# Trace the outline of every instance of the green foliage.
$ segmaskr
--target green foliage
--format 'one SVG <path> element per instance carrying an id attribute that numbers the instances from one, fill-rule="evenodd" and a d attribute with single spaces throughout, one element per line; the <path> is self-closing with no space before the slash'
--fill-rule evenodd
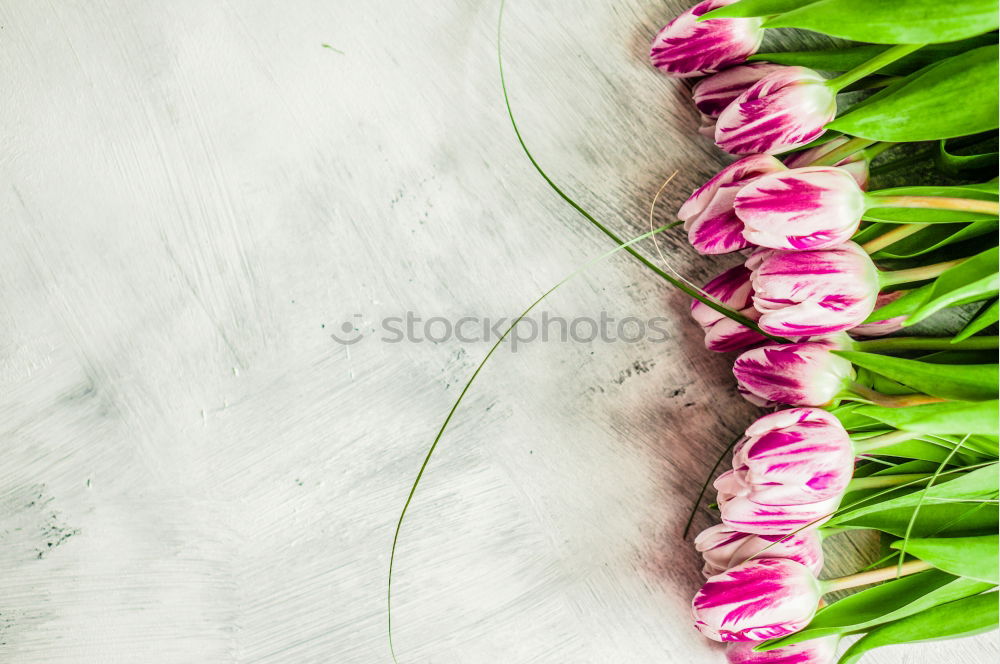
<path id="1" fill-rule="evenodd" d="M 996 172 L 997 164 L 1000 153 L 994 150 L 965 155 L 953 154 L 948 149 L 947 140 L 940 140 L 935 162 L 937 167 L 941 172 L 954 177 L 971 178 L 982 177 Z"/>
<path id="2" fill-rule="evenodd" d="M 1000 536 L 994 534 L 974 537 L 919 538 L 892 542 L 891 548 L 901 550 L 922 560 L 945 572 L 994 584 L 1000 583 Z"/>
<path id="3" fill-rule="evenodd" d="M 933 288 L 928 292 L 926 300 L 916 310 L 910 314 L 905 323 L 909 325 L 915 324 L 946 307 L 960 303 L 996 297 L 1000 288 L 1000 270 L 998 270 L 998 259 L 1000 259 L 1000 249 L 993 247 L 942 273 L 933 283 Z"/>
<path id="4" fill-rule="evenodd" d="M 934 607 L 907 617 L 875 628 L 853 644 L 840 658 L 839 664 L 853 664 L 859 661 L 864 654 L 878 647 L 976 635 L 996 628 L 998 623 L 998 602 L 997 593 L 993 592 L 968 597 Z"/>
<path id="5" fill-rule="evenodd" d="M 884 45 L 864 44 L 833 49 L 782 52 L 758 53 L 748 59 L 752 61 L 761 61 L 794 66 L 802 66 L 822 71 L 839 72 L 850 70 L 867 62 L 883 52 L 889 47 Z M 878 70 L 878 74 L 893 75 L 906 75 L 946 58 L 980 46 L 985 46 L 996 42 L 994 35 L 982 35 L 970 39 L 940 44 L 930 44 L 907 56 L 889 64 Z"/>
<path id="6" fill-rule="evenodd" d="M 964 501 L 979 501 L 996 499 L 998 491 L 997 463 L 993 462 L 968 472 L 947 471 L 940 474 L 933 485 L 926 488 L 903 487 L 882 493 L 876 497 L 868 496 L 855 500 L 850 496 L 846 496 L 841 507 L 827 524 L 834 525 L 870 514 L 890 509 L 909 508 L 909 513 L 916 505 L 924 505 L 921 509 L 934 504 L 955 504 Z"/>
<path id="7" fill-rule="evenodd" d="M 950 42 L 982 34 L 998 28 L 996 0 L 955 0 L 946 4 L 936 0 L 907 0 L 903 2 L 872 2 L 868 0 L 818 0 L 764 21 L 765 27 L 799 28 L 852 40 L 884 44 L 914 44 Z"/>
<path id="8" fill-rule="evenodd" d="M 853 408 L 842 411 L 838 410 L 833 412 L 849 427 L 867 420 L 898 429 L 919 433 L 934 434 L 976 434 L 995 435 L 1000 433 L 998 401 L 993 400 L 976 402 L 955 401 L 896 408 L 871 405 L 858 405 Z"/>
<path id="9" fill-rule="evenodd" d="M 977 48 L 926 67 L 867 99 L 827 125 L 829 129 L 873 140 L 895 142 L 934 140 L 961 136 L 995 129 L 998 125 L 998 108 L 996 83 L 998 76 L 998 50 L 995 45 Z"/>
<path id="10" fill-rule="evenodd" d="M 994 242 L 1000 225 L 997 221 L 980 221 L 972 223 L 962 224 L 940 223 L 928 224 L 917 232 L 900 240 L 873 254 L 874 259 L 905 259 L 914 258 L 960 242 L 988 235 Z"/>
<path id="11" fill-rule="evenodd" d="M 863 215 L 863 220 L 876 222 L 903 223 L 950 224 L 962 222 L 996 221 L 996 215 L 958 210 L 926 208 L 879 207 L 880 199 L 898 196 L 942 197 L 994 201 L 998 199 L 997 193 L 970 185 L 958 186 L 911 186 L 891 188 L 870 192 L 866 197 L 869 207 Z"/>
<path id="12" fill-rule="evenodd" d="M 997 398 L 997 384 L 1000 377 L 997 364 L 981 365 L 956 365 L 938 364 L 871 353 L 852 351 L 831 351 L 856 365 L 880 374 L 922 393 L 947 399 L 974 401 L 983 401 Z"/>
<path id="13" fill-rule="evenodd" d="M 825 636 L 847 634 L 910 616 L 935 606 L 980 593 L 990 588 L 991 584 L 958 577 L 936 570 L 930 570 L 893 580 L 864 590 L 835 602 L 819 610 L 811 622 L 803 630 L 783 638 L 765 642 L 761 649 L 769 649 Z"/>
<path id="14" fill-rule="evenodd" d="M 974 335 L 993 324 L 997 323 L 1000 318 L 1000 301 L 995 299 L 991 302 L 986 303 L 969 323 L 951 340 L 956 343 L 964 340 Z"/>

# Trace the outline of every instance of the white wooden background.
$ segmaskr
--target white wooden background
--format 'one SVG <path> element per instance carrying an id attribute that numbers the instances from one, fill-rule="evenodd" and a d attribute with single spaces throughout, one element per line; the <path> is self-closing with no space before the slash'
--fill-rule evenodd
<path id="1" fill-rule="evenodd" d="M 425 448 L 487 344 L 483 343 L 382 343 L 377 328 L 385 315 L 510 316 L 609 243 L 549 191 L 519 151 L 504 114 L 496 69 L 494 0 L 389 1 L 274 0 L 1 0 L 0 71 L 6 92 L 0 110 L 0 303 L 0 661 L 13 663 L 388 662 L 385 617 L 386 572 L 393 526 Z M 728 358 L 707 354 L 680 298 L 634 262 L 618 256 L 557 291 L 542 308 L 558 316 L 672 316 L 669 343 L 535 343 L 498 353 L 468 397 L 434 459 L 402 533 L 396 591 L 397 646 L 402 663 L 722 662 L 722 654 L 689 626 L 687 601 L 699 582 L 699 561 L 678 534 L 697 486 L 715 456 L 755 412 L 733 393 Z M 607 223 L 629 237 L 645 230 L 644 212 L 663 177 L 681 170 L 664 197 L 663 219 L 724 160 L 694 130 L 697 121 L 679 85 L 650 70 L 645 55 L 649 39 L 684 3 L 511 0 L 505 39 L 512 96 L 527 139 L 555 178 Z M 879 653 L 871 662 L 996 661 L 992 637 Z M 661 243 L 669 261 L 699 281 L 735 259 L 698 259 L 674 235 Z M 837 542 L 830 574 L 850 573 L 857 547 Z M 347 348 L 329 337 L 351 321 L 366 338 Z"/>

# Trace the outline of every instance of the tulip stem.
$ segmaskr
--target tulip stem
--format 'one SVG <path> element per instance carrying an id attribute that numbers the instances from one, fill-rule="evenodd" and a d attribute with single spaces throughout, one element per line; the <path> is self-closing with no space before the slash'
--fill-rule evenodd
<path id="1" fill-rule="evenodd" d="M 872 352 L 904 350 L 990 350 L 1000 348 L 1000 336 L 976 336 L 957 342 L 952 342 L 952 337 L 892 337 L 855 342 L 853 346 L 855 350 L 866 352 Z"/>
<path id="2" fill-rule="evenodd" d="M 876 142 L 870 139 L 858 137 L 854 137 L 833 150 L 810 163 L 809 166 L 830 166 L 835 165 L 842 160 L 868 147 Z"/>
<path id="3" fill-rule="evenodd" d="M 978 213 L 1000 216 L 1000 204 L 996 201 L 950 197 L 928 196 L 883 196 L 875 194 L 867 195 L 866 201 L 869 208 L 881 208 L 885 207 L 906 208 L 939 209 Z"/>
<path id="4" fill-rule="evenodd" d="M 853 393 L 863 397 L 872 403 L 880 406 L 894 408 L 945 402 L 945 399 L 924 394 L 916 394 L 888 395 L 878 392 L 858 383 L 852 383 L 849 389 Z"/>
<path id="5" fill-rule="evenodd" d="M 878 273 L 881 287 L 933 279 L 950 269 L 968 260 L 968 257 L 934 264 L 907 269 L 892 271 L 885 271 Z"/>
<path id="6" fill-rule="evenodd" d="M 920 473 L 918 474 L 902 474 L 896 475 L 874 476 L 852 479 L 848 486 L 848 491 L 884 488 L 904 485 L 920 481 L 929 478 L 929 474 Z"/>
<path id="7" fill-rule="evenodd" d="M 922 560 L 914 560 L 901 564 L 888 567 L 871 570 L 823 582 L 823 588 L 824 594 L 876 583 L 917 573 L 930 569 L 934 566 Z"/>
<path id="8" fill-rule="evenodd" d="M 849 85 L 869 75 L 923 47 L 926 44 L 902 44 L 887 49 L 875 57 L 835 78 L 828 80 L 826 84 L 833 90 L 838 92 Z"/>
<path id="9" fill-rule="evenodd" d="M 908 431 L 898 430 L 860 440 L 853 441 L 856 454 L 866 454 L 900 442 L 904 442 L 915 438 L 915 434 Z"/>
<path id="10" fill-rule="evenodd" d="M 924 224 L 900 224 L 891 230 L 861 245 L 864 250 L 870 254 L 874 253 L 926 228 Z"/>

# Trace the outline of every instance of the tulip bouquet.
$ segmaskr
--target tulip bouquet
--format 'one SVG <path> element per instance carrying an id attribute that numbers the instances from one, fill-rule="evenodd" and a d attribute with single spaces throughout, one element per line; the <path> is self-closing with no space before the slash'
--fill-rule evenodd
<path id="1" fill-rule="evenodd" d="M 849 664 L 877 646 L 974 634 L 997 626 L 998 493 L 997 337 L 985 335 L 998 321 L 997 68 L 996 0 L 864 2 L 860 0 L 703 0 L 676 18 L 654 36 L 651 63 L 669 76 L 697 80 L 690 89 L 703 134 L 737 159 L 696 190 L 678 211 L 691 245 L 701 255 L 742 253 L 738 263 L 706 284 L 690 309 L 710 351 L 739 352 L 733 370 L 741 395 L 772 412 L 752 423 L 733 449 L 732 467 L 714 480 L 719 523 L 695 538 L 707 580 L 692 601 L 693 623 L 707 638 L 728 643 L 730 663 L 834 663 L 842 636 L 862 635 L 839 659 Z M 823 538 L 854 529 L 878 530 L 884 541 L 884 558 L 854 575 L 821 581 Z M 758 54 L 765 30 L 795 27 L 852 41 L 836 49 Z M 932 181 L 875 189 L 880 174 L 922 159 L 934 162 Z M 835 602 L 824 594 L 865 587 Z M 880 156 L 891 149 L 906 155 L 894 162 Z"/>
<path id="2" fill-rule="evenodd" d="M 625 242 L 558 187 L 528 150 L 511 108 L 502 66 L 502 0 L 497 43 L 501 86 L 512 128 L 526 156 L 551 189 L 617 245 L 550 288 L 511 323 L 472 373 L 430 445 L 397 520 L 389 561 L 387 604 L 390 650 L 392 646 L 392 573 L 400 530 L 420 480 L 449 423 L 483 366 L 520 321 L 550 293 L 594 262 L 624 249 L 663 280 L 694 298 L 690 310 L 710 351 L 736 352 L 733 370 L 740 395 L 770 412 L 751 424 L 733 447 L 732 467 L 715 479 L 717 523 L 694 538 L 707 580 L 692 600 L 693 625 L 708 638 L 725 643 L 730 664 L 829 664 L 837 660 L 843 638 L 855 639 L 838 661 L 850 664 L 880 646 L 970 635 L 997 628 L 1000 431 L 996 324 L 1000 318 L 997 156 L 998 0 L 702 0 L 669 23 L 653 38 L 650 60 L 662 73 L 688 81 L 703 134 L 736 159 L 694 192 L 676 213 L 694 250 L 703 255 L 736 255 L 733 265 L 699 289 L 640 254 L 635 243 L 675 226 L 668 224 Z M 883 542 L 882 558 L 849 576 L 822 580 L 824 539 L 854 530 L 878 531 Z M 838 38 L 840 46 L 823 50 L 759 53 L 767 29 L 802 29 Z M 932 174 L 903 186 L 884 187 L 884 176 L 921 161 Z"/>

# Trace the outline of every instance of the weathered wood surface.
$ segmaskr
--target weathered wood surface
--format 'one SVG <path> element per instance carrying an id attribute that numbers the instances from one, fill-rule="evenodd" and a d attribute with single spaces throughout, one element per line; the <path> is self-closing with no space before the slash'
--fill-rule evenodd
<path id="1" fill-rule="evenodd" d="M 496 1 L 452 0 L 429 3 L 331 1 L 0 2 L 0 59 L 7 95 L 2 108 L 0 384 L 4 461 L 0 468 L 0 661 L 16 663 L 387 662 L 384 587 L 393 525 L 424 451 L 487 343 L 383 343 L 379 325 L 389 315 L 509 317 L 609 243 L 552 194 L 520 154 L 501 105 L 495 55 Z M 669 317 L 667 342 L 612 343 L 536 342 L 498 352 L 459 411 L 418 494 L 401 537 L 396 594 L 397 647 L 403 662 L 721 662 L 723 656 L 688 625 L 688 599 L 699 582 L 697 555 L 677 537 L 693 495 L 711 462 L 756 411 L 734 394 L 727 358 L 706 353 L 679 297 L 630 259 L 615 257 L 561 288 L 541 307 L 553 316 Z M 512 0 L 505 35 L 510 86 L 526 138 L 551 174 L 600 218 L 627 237 L 646 231 L 645 210 L 665 176 L 680 171 L 664 195 L 660 218 L 666 220 L 686 194 L 724 161 L 694 130 L 697 120 L 679 85 L 652 72 L 644 59 L 649 37 L 682 3 Z M 996 661 L 997 642 L 993 637 L 879 652 L 871 662 Z M 666 260 L 699 281 L 736 259 L 702 260 L 673 234 L 659 241 Z M 856 547 L 834 540 L 830 573 L 849 572 Z M 356 323 L 363 340 L 349 347 L 333 342 L 343 322 Z"/>

